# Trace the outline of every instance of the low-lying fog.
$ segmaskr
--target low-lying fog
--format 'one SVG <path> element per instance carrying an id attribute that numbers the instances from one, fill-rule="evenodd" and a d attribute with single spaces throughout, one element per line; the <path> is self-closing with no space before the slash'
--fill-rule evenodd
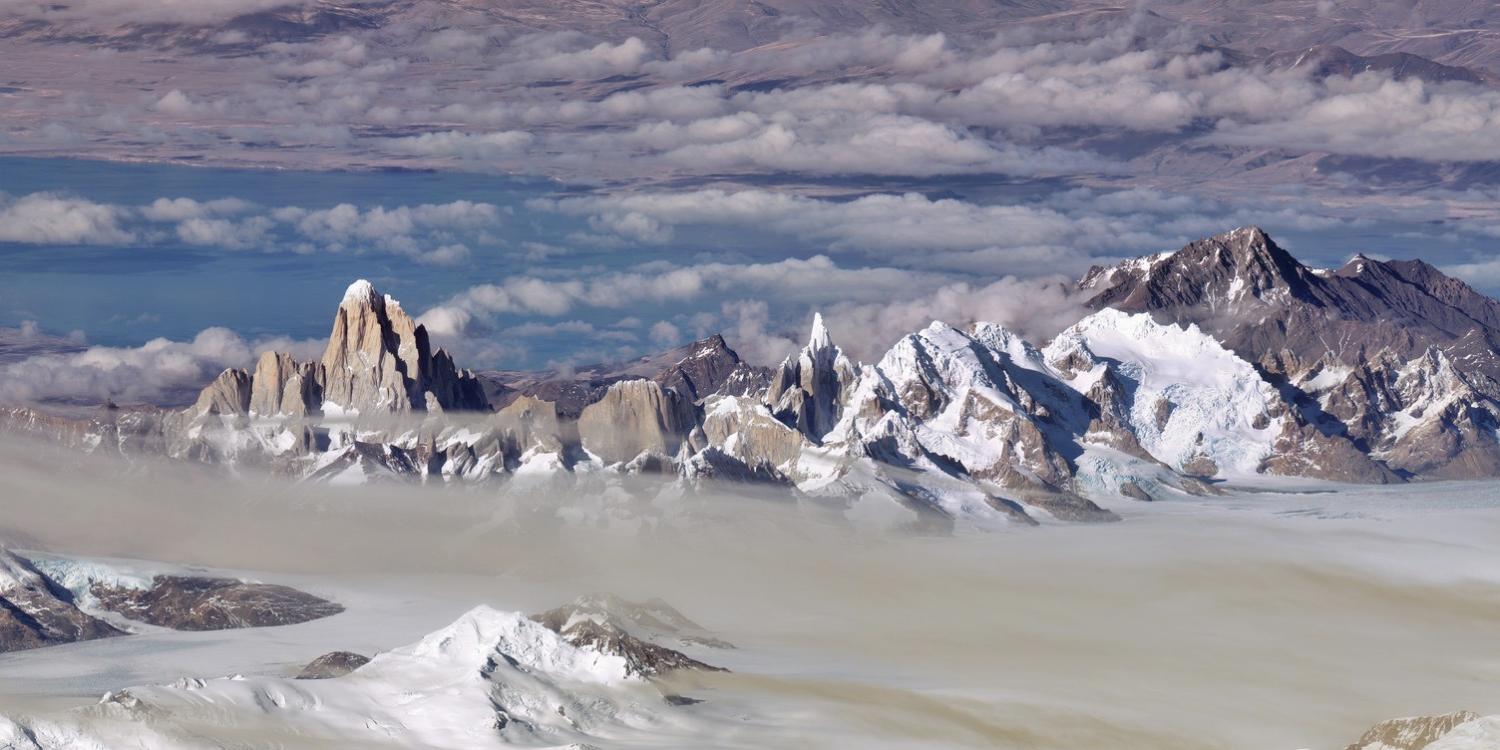
<path id="1" fill-rule="evenodd" d="M 343 615 L 292 627 L 209 633 L 156 633 L 0 655 L 0 713 L 59 711 L 92 702 L 105 690 L 192 676 L 286 672 L 334 648 L 372 653 L 411 642 L 479 603 L 532 613 L 594 590 L 664 600 L 739 647 L 721 659 L 734 672 L 682 679 L 738 718 L 738 726 L 711 744 L 746 747 L 952 747 L 1201 749 L 1341 748 L 1378 719 L 1459 709 L 1498 712 L 1500 592 L 1500 498 L 1493 485 L 1458 484 L 1312 494 L 1265 493 L 1117 508 L 1124 522 L 932 537 L 853 529 L 825 510 L 732 489 L 699 498 L 652 492 L 648 500 L 626 501 L 620 488 L 501 500 L 494 489 L 293 486 L 257 476 L 234 481 L 180 467 L 127 467 L 6 443 L 0 449 L 0 544 L 67 555 L 128 558 L 231 570 L 330 596 L 349 607 Z"/>

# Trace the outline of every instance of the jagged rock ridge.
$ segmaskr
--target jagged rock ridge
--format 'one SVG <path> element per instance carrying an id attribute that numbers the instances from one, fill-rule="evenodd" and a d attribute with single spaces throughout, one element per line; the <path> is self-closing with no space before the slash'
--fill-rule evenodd
<path id="1" fill-rule="evenodd" d="M 490 407 L 477 380 L 471 372 L 457 369 L 447 352 L 432 350 L 425 328 L 410 318 L 393 298 L 379 293 L 368 281 L 358 280 L 348 288 L 336 312 L 327 347 L 319 362 L 298 363 L 288 354 L 266 352 L 259 359 L 253 373 L 236 369 L 227 370 L 205 389 L 188 413 L 195 417 L 210 416 L 304 417 L 325 414 L 403 414 L 415 411 L 486 410 Z"/>
<path id="2" fill-rule="evenodd" d="M 1161 321 L 1198 325 L 1261 371 L 1321 434 L 1346 438 L 1359 451 L 1401 476 L 1432 478 L 1494 476 L 1500 468 L 1500 446 L 1495 437 L 1500 394 L 1500 304 L 1421 261 L 1379 261 L 1358 255 L 1338 270 L 1313 269 L 1297 261 L 1261 230 L 1248 227 L 1189 244 L 1181 250 L 1092 269 L 1080 285 L 1093 307 L 1151 314 Z"/>
<path id="3" fill-rule="evenodd" d="M 393 300 L 358 282 L 340 304 L 325 356 L 315 364 L 266 353 L 253 372 L 227 370 L 183 412 L 117 410 L 80 423 L 20 408 L 2 413 L 10 425 L 85 449 L 168 455 L 211 463 L 263 466 L 294 477 L 336 483 L 383 481 L 482 481 L 650 472 L 690 489 L 712 480 L 780 484 L 797 494 L 847 506 L 870 499 L 917 526 L 1111 520 L 1101 503 L 1214 492 L 1213 483 L 1267 474 L 1361 482 L 1500 474 L 1500 386 L 1490 374 L 1498 360 L 1489 342 L 1500 338 L 1500 305 L 1423 263 L 1355 259 L 1337 272 L 1307 267 L 1253 227 L 1192 243 L 1182 249 L 1092 270 L 1079 286 L 1098 310 L 1040 347 L 995 324 L 980 322 L 961 328 L 939 322 L 901 339 L 875 363 L 851 362 L 816 315 L 805 347 L 768 372 L 747 366 L 719 336 L 620 366 L 583 368 L 571 382 L 554 373 L 525 378 L 500 372 L 486 386 L 439 353 Z"/>

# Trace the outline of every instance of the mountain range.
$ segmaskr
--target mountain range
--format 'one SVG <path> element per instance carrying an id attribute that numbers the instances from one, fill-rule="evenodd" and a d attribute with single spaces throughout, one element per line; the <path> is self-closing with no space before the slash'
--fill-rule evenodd
<path id="1" fill-rule="evenodd" d="M 184 410 L 110 407 L 82 419 L 18 405 L 0 413 L 4 426 L 94 452 L 171 457 L 341 484 L 411 478 L 432 482 L 507 482 L 522 477 L 587 481 L 602 475 L 658 474 L 685 488 L 716 480 L 773 484 L 852 508 L 872 503 L 920 520 L 987 524 L 1109 520 L 1114 502 L 1217 492 L 1217 485 L 1279 477 L 1374 483 L 1500 475 L 1500 357 L 1500 304 L 1424 263 L 1355 257 L 1340 269 L 1314 269 L 1300 263 L 1258 228 L 1244 228 L 1189 244 L 1180 250 L 1091 269 L 1077 288 L 1093 312 L 1047 342 L 1029 342 L 996 323 L 933 324 L 902 338 L 875 363 L 852 362 L 816 315 L 805 348 L 769 370 L 748 365 L 719 335 L 636 362 L 557 373 L 473 372 L 461 369 L 393 299 L 358 280 L 340 301 L 324 356 L 311 363 L 268 351 L 251 370 L 226 369 Z"/>

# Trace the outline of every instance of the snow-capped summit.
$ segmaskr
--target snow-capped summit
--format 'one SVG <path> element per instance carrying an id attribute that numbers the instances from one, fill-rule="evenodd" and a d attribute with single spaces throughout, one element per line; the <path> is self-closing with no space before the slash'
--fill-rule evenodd
<path id="1" fill-rule="evenodd" d="M 831 354 L 836 350 L 834 346 L 830 335 L 820 312 L 815 311 L 808 341 L 807 350 L 821 357 L 825 352 Z"/>
<path id="2" fill-rule="evenodd" d="M 1092 305 L 1139 312 L 1164 306 L 1200 305 L 1223 315 L 1267 304 L 1283 304 L 1296 299 L 1318 299 L 1325 296 L 1319 276 L 1295 259 L 1258 227 L 1244 227 L 1195 242 L 1175 252 L 1126 261 L 1111 267 L 1093 267 L 1080 285 L 1092 294 Z"/>
<path id="3" fill-rule="evenodd" d="M 798 430 L 815 442 L 820 442 L 838 423 L 845 390 L 855 379 L 855 368 L 834 343 L 821 315 L 815 314 L 807 346 L 799 352 L 788 357 L 773 374 L 765 400 L 777 418 Z"/>
<path id="4" fill-rule="evenodd" d="M 521 613 L 502 611 L 482 604 L 462 615 L 450 625 L 427 635 L 414 644 L 376 656 L 362 671 L 370 675 L 401 674 L 417 666 L 454 670 L 479 676 L 481 672 L 494 669 L 494 663 L 500 661 L 527 672 L 562 680 L 607 684 L 633 679 L 622 656 L 574 647 L 556 633 Z"/>
<path id="5" fill-rule="evenodd" d="M 358 279 L 348 286 L 342 298 L 341 305 L 353 304 L 374 307 L 382 305 L 383 297 L 377 291 L 372 283 L 365 279 Z"/>
<path id="6" fill-rule="evenodd" d="M 337 311 L 330 337 L 321 362 L 324 371 L 323 400 L 345 411 L 396 413 L 485 408 L 482 391 L 470 375 L 458 371 L 446 353 L 432 351 L 425 328 L 411 319 L 394 299 L 382 295 L 366 280 L 358 280 L 349 287 Z"/>

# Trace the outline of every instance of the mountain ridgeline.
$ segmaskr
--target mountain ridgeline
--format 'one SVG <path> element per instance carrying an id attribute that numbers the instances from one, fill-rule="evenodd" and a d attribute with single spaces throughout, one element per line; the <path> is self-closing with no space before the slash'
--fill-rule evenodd
<path id="1" fill-rule="evenodd" d="M 1267 475 L 1366 483 L 1500 476 L 1500 304 L 1420 261 L 1353 260 L 1338 270 L 1309 269 L 1255 228 L 1193 242 L 1180 250 L 1092 269 L 1078 286 L 1094 312 L 1041 346 L 993 323 L 977 322 L 962 328 L 938 322 L 902 338 L 874 364 L 850 361 L 817 316 L 806 347 L 769 371 L 746 363 L 718 336 L 633 362 L 563 373 L 472 372 L 460 369 L 394 301 L 360 280 L 344 295 L 322 360 L 300 363 L 285 354 L 266 353 L 252 371 L 227 370 L 187 410 L 117 409 L 76 420 L 17 406 L 0 413 L 8 427 L 90 450 L 173 456 L 207 463 L 262 467 L 300 479 L 341 483 L 404 479 L 506 484 L 521 475 L 553 479 L 635 474 L 665 475 L 673 486 L 695 487 L 710 479 L 769 484 L 847 507 L 883 502 L 901 517 L 981 525 L 1110 520 L 1112 503 L 1216 492 L 1215 485 Z"/>

